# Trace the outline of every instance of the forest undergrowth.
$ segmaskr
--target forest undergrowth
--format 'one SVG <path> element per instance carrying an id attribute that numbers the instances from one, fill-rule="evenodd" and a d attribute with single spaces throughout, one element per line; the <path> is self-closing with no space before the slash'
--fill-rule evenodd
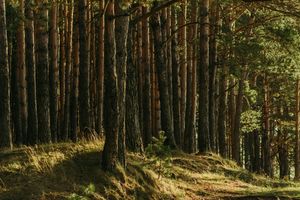
<path id="1" fill-rule="evenodd" d="M 155 154 L 156 151 L 146 149 L 146 156 L 138 154 L 128 153 L 127 166 L 126 170 L 119 165 L 114 173 L 105 173 L 101 168 L 101 155 L 103 147 L 103 138 L 95 141 L 83 141 L 76 144 L 72 143 L 52 144 L 33 147 L 24 147 L 0 153 L 0 200 L 48 199 L 65 199 L 76 200 L 99 199 L 300 199 L 300 184 L 292 182 L 267 178 L 263 176 L 251 173 L 237 166 L 235 162 L 224 159 L 215 154 L 197 155 L 188 155 L 176 150 L 164 155 Z"/>

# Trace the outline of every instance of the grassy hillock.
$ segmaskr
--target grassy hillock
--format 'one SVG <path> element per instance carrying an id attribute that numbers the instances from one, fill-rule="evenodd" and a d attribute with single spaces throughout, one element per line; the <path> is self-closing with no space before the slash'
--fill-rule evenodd
<path id="1" fill-rule="evenodd" d="M 128 153 L 127 168 L 126 172 L 120 167 L 113 173 L 106 173 L 101 170 L 101 153 L 103 146 L 103 140 L 99 140 L 91 142 L 81 142 L 77 144 L 69 143 L 46 145 L 32 148 L 26 147 L 0 153 L 0 200 L 37 199 L 57 200 L 66 199 L 76 200 L 97 199 L 217 199 L 300 199 L 300 184 L 270 179 L 250 173 L 237 166 L 234 162 L 223 159 L 216 155 L 189 155 L 179 152 L 171 152 L 171 156 L 164 159 L 150 158 L 140 155 Z"/>

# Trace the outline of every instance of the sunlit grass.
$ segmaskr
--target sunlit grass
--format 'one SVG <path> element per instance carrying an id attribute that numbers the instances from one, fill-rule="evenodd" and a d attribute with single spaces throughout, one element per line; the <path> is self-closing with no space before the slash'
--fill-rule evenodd
<path id="1" fill-rule="evenodd" d="M 168 163 L 168 168 L 163 171 L 157 169 L 157 164 L 140 154 L 128 153 L 126 170 L 119 165 L 114 173 L 106 173 L 101 170 L 101 152 L 103 148 L 103 139 L 100 138 L 92 141 L 81 141 L 77 143 L 65 143 L 45 145 L 33 147 L 24 147 L 11 151 L 0 152 L 0 199 L 14 199 L 21 196 L 36 199 L 75 199 L 80 197 L 94 199 L 139 199 L 174 199 L 199 199 L 203 198 L 216 199 L 225 197 L 258 196 L 288 197 L 292 199 L 300 198 L 300 185 L 293 182 L 270 179 L 260 175 L 253 174 L 239 167 L 235 162 L 224 159 L 214 154 L 209 154 L 204 156 L 194 155 L 187 155 L 181 152 L 173 152 Z"/>

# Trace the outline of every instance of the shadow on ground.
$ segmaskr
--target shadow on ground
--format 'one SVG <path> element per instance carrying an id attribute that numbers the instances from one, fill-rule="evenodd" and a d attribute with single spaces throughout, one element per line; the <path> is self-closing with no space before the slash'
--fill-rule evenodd
<path id="1" fill-rule="evenodd" d="M 105 173 L 101 169 L 101 151 L 93 151 L 91 152 L 86 152 L 78 153 L 69 159 L 67 159 L 56 165 L 48 172 L 37 172 L 30 168 L 25 169 L 6 171 L 0 170 L 0 199 L 3 200 L 26 200 L 43 199 L 56 200 L 67 199 L 73 193 L 81 194 L 85 187 L 92 183 L 95 187 L 95 191 L 88 197 L 91 199 L 128 199 L 128 197 L 132 197 L 132 199 L 150 199 L 155 198 L 154 196 L 159 194 L 159 187 L 156 185 L 154 180 L 148 175 L 137 165 L 128 164 L 126 177 L 122 169 L 112 174 Z M 26 155 L 20 153 L 20 158 L 26 156 Z M 6 159 L 9 159 L 9 155 L 5 155 Z M 21 161 L 25 163 L 27 161 Z"/>

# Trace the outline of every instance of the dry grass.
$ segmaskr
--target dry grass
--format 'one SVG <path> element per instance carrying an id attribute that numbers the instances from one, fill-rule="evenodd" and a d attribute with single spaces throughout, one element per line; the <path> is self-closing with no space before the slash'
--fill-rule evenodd
<path id="1" fill-rule="evenodd" d="M 300 199 L 300 184 L 275 180 L 252 174 L 238 167 L 234 162 L 223 159 L 213 154 L 204 156 L 192 155 L 187 155 L 180 152 L 173 152 L 169 168 L 164 171 L 162 175 L 156 164 L 141 155 L 128 153 L 128 163 L 126 171 L 120 167 L 112 174 L 104 173 L 101 169 L 101 153 L 103 146 L 103 140 L 98 139 L 91 141 L 83 141 L 77 144 L 69 143 L 46 145 L 35 147 L 26 147 L 10 151 L 4 151 L 0 153 L 0 199 L 14 200 L 21 199 L 73 199 L 146 199 L 242 199 L 257 199 L 257 195 L 264 199 L 271 199 L 277 197 L 284 197 L 292 199 Z"/>

